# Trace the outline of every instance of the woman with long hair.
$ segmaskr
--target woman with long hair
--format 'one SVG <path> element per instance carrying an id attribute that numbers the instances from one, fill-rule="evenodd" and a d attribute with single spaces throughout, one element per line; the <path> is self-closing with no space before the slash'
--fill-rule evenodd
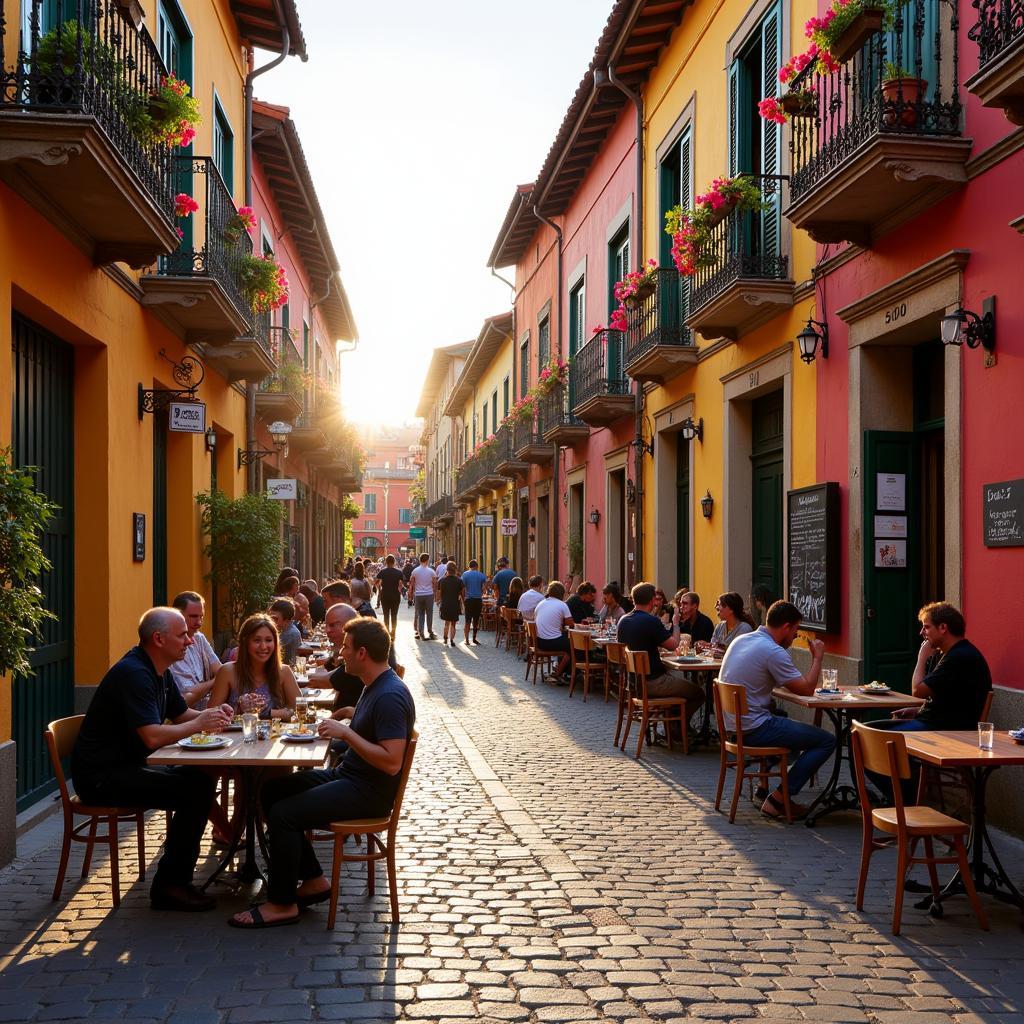
<path id="1" fill-rule="evenodd" d="M 665 593 L 661 588 L 657 588 L 655 591 L 654 606 L 651 613 L 661 620 L 662 624 L 671 629 L 671 626 L 675 608 L 668 601 Z"/>
<path id="2" fill-rule="evenodd" d="M 273 620 L 267 614 L 257 613 L 246 619 L 239 632 L 237 658 L 235 662 L 223 665 L 216 675 L 210 698 L 218 704 L 230 703 L 237 713 L 246 706 L 260 706 L 267 717 L 288 719 L 300 691 L 291 669 L 281 663 L 279 636 Z"/>
<path id="3" fill-rule="evenodd" d="M 525 590 L 524 582 L 521 577 L 516 576 L 510 582 L 509 589 L 506 601 L 506 607 L 516 609 L 518 606 L 518 602 Z"/>
<path id="4" fill-rule="evenodd" d="M 745 609 L 742 596 L 735 592 L 728 592 L 719 596 L 715 607 L 720 621 L 716 626 L 712 636 L 711 643 L 716 649 L 724 652 L 736 637 L 754 631 L 753 621 Z"/>

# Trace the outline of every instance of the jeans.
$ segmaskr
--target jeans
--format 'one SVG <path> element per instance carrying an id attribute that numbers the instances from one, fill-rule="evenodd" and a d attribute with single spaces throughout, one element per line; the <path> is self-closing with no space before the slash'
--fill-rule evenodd
<path id="1" fill-rule="evenodd" d="M 433 632 L 433 614 L 434 600 L 432 595 L 415 595 L 414 602 L 415 629 L 421 637 Z"/>
<path id="2" fill-rule="evenodd" d="M 90 804 L 112 806 L 133 806 L 173 811 L 152 890 L 191 884 L 215 788 L 215 779 L 198 767 L 148 767 L 143 765 L 118 769 L 100 777 L 76 776 L 74 780 L 77 793 L 82 801 Z"/>
<path id="3" fill-rule="evenodd" d="M 269 876 L 267 895 L 270 902 L 287 905 L 295 903 L 297 883 L 322 876 L 322 868 L 305 834 L 307 830 L 325 827 L 333 821 L 387 816 L 393 804 L 393 793 L 370 794 L 349 779 L 340 776 L 337 769 L 321 769 L 296 773 L 267 780 L 262 789 L 262 800 L 268 832 Z"/>
<path id="4" fill-rule="evenodd" d="M 400 595 L 396 596 L 381 597 L 380 601 L 383 614 L 383 621 L 386 628 L 393 634 L 396 630 L 397 614 L 401 599 Z"/>
<path id="5" fill-rule="evenodd" d="M 788 769 L 788 788 L 791 796 L 795 796 L 833 753 L 836 745 L 836 738 L 832 733 L 809 724 L 790 719 L 773 716 L 766 722 L 752 730 L 744 731 L 744 743 L 753 746 L 777 746 L 800 752 L 800 756 Z"/>

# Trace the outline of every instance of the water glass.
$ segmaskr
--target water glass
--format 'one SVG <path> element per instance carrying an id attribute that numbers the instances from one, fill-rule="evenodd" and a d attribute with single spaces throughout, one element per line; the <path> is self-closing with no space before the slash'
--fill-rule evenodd
<path id="1" fill-rule="evenodd" d="M 692 635 L 684 633 L 680 635 L 679 650 L 680 655 L 684 657 L 689 656 L 692 642 Z"/>
<path id="2" fill-rule="evenodd" d="M 839 693 L 838 674 L 838 670 L 833 668 L 831 669 L 822 669 L 822 690 L 833 693 Z"/>
<path id="3" fill-rule="evenodd" d="M 993 749 L 994 743 L 994 724 L 990 722 L 978 722 L 978 741 L 979 749 L 988 751 Z"/>
<path id="4" fill-rule="evenodd" d="M 254 743 L 257 737 L 258 716 L 252 712 L 247 712 L 242 715 L 242 721 L 243 743 Z"/>
<path id="5" fill-rule="evenodd" d="M 309 707 L 308 699 L 300 695 L 296 699 L 295 716 L 296 722 L 300 725 L 306 724 Z"/>
<path id="6" fill-rule="evenodd" d="M 306 675 L 307 663 L 307 656 L 298 656 L 297 655 L 295 665 L 297 677 L 302 677 Z"/>

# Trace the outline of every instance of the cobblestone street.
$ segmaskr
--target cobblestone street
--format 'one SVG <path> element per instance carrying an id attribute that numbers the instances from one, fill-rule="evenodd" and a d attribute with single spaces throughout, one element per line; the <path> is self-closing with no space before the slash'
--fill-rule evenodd
<path id="1" fill-rule="evenodd" d="M 251 936 L 228 929 L 224 919 L 247 898 L 224 896 L 213 915 L 176 915 L 149 911 L 146 884 L 135 882 L 116 913 L 110 909 L 109 874 L 101 850 L 89 880 L 78 882 L 81 852 L 74 852 L 62 902 L 50 903 L 61 832 L 56 816 L 19 841 L 19 858 L 0 874 L 3 907 L 0 1015 L 2 1021 L 117 1020 L 234 1024 L 249 1021 L 369 1020 L 630 1021 L 690 1018 L 855 1021 L 877 1024 L 1024 1020 L 1020 914 L 988 900 L 992 931 L 980 932 L 964 898 L 953 902 L 939 921 L 906 904 L 902 937 L 889 935 L 894 856 L 876 855 L 864 915 L 852 907 L 861 828 L 855 815 L 829 817 L 814 830 L 770 822 L 745 802 L 733 827 L 713 809 L 718 752 L 702 750 L 686 758 L 656 746 L 639 761 L 612 748 L 615 705 L 523 681 L 523 663 L 494 647 L 491 633 L 479 649 L 414 643 L 404 610 L 397 645 L 417 702 L 422 737 L 398 841 L 402 926 L 393 934 L 385 884 L 371 901 L 357 868 L 348 872 L 336 932 L 325 931 L 326 908 L 309 911 L 300 926 Z M 122 885 L 135 878 L 134 842 L 126 831 L 122 840 Z M 147 854 L 154 862 L 164 823 L 160 813 L 150 818 Z M 999 836 L 1007 864 L 1020 865 L 1019 849 Z"/>

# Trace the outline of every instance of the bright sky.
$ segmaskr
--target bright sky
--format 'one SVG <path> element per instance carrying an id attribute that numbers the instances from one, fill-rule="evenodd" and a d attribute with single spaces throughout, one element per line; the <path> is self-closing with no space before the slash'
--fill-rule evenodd
<path id="1" fill-rule="evenodd" d="M 532 181 L 543 162 L 612 7 L 612 0 L 401 0 L 379 5 L 335 0 L 302 0 L 299 9 L 310 59 L 305 65 L 295 57 L 257 82 L 257 98 L 290 106 L 326 217 L 360 335 L 358 350 L 341 356 L 342 391 L 349 417 L 359 422 L 398 423 L 412 419 L 432 348 L 476 337 L 484 318 L 510 308 L 510 290 L 492 277 L 485 265 L 516 185 Z"/>

